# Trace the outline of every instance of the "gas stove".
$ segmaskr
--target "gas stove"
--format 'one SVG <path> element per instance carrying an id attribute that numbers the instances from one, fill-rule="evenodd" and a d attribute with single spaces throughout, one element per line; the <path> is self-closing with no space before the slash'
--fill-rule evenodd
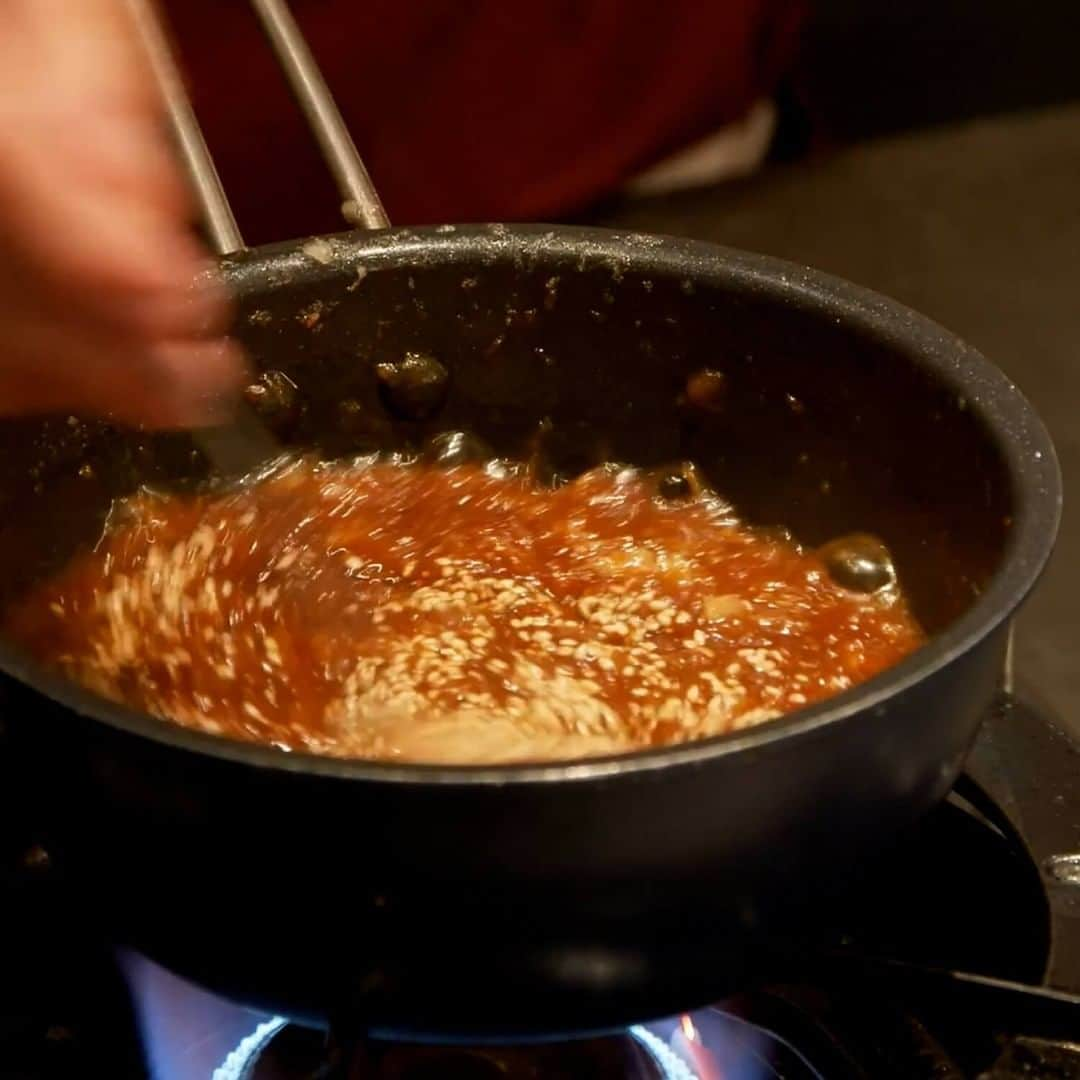
<path id="1" fill-rule="evenodd" d="M 18 764 L 0 754 L 0 906 L 0 1076 L 13 1080 L 100 1076 L 162 1080 L 459 1080 L 608 1080 L 920 1080 L 1080 1078 L 1080 737 L 1026 693 L 1001 702 L 988 718 L 962 777 L 947 801 L 865 869 L 852 893 L 808 941 L 784 943 L 777 960 L 738 996 L 691 1013 L 581 1038 L 556 1037 L 531 1045 L 404 1045 L 299 1027 L 221 1000 L 142 956 L 109 947 L 68 896 L 60 873 L 20 812 Z"/>

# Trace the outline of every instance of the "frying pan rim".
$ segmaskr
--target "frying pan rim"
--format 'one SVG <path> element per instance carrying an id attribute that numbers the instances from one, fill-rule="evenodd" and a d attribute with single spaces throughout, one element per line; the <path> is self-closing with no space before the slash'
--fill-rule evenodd
<path id="1" fill-rule="evenodd" d="M 574 260 L 578 268 L 607 265 L 617 274 L 629 270 L 734 285 L 835 318 L 877 341 L 900 347 L 970 402 L 1001 452 L 1014 490 L 1013 526 L 1000 563 L 986 588 L 966 612 L 905 660 L 849 691 L 754 728 L 677 745 L 574 761 L 488 765 L 392 764 L 293 751 L 196 731 L 107 701 L 37 666 L 11 645 L 0 642 L 0 670 L 86 718 L 171 748 L 263 770 L 345 781 L 461 787 L 518 785 L 600 780 L 680 766 L 696 767 L 716 757 L 766 750 L 869 713 L 947 667 L 1006 622 L 1029 593 L 1049 559 L 1057 533 L 1062 502 L 1060 469 L 1055 449 L 1041 418 L 1008 376 L 954 334 L 895 300 L 827 273 L 776 258 L 691 239 L 580 226 L 487 224 L 434 226 L 345 233 L 286 242 L 253 249 L 221 260 L 224 274 L 238 283 L 259 275 L 272 286 L 293 271 L 331 279 L 363 267 L 374 270 L 420 256 L 427 266 L 482 254 L 500 259 L 547 255 Z"/>

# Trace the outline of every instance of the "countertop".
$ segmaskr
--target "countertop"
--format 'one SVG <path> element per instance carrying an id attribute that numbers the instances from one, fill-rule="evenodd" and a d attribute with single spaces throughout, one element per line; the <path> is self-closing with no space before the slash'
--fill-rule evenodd
<path id="1" fill-rule="evenodd" d="M 1041 413 L 1056 443 L 1065 480 L 1065 512 L 1056 555 L 1017 623 L 1017 675 L 1074 730 L 1080 731 L 1080 667 L 1072 652 L 1079 647 L 1080 568 L 1075 562 L 1080 530 L 1080 105 L 1003 116 L 854 145 L 811 161 L 770 168 L 755 177 L 705 190 L 627 204 L 605 213 L 599 223 L 693 237 L 774 255 L 826 270 L 895 297 L 944 324 L 1008 372 Z"/>

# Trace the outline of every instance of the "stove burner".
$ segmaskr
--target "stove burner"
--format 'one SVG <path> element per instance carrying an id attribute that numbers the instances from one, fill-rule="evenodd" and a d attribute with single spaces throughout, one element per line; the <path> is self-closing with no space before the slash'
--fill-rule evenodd
<path id="1" fill-rule="evenodd" d="M 367 1043 L 341 1072 L 352 1080 L 510 1080 L 541 1077 L 552 1080 L 823 1080 L 823 1075 L 792 1042 L 744 1018 L 712 1006 L 676 1018 L 630 1027 L 626 1032 L 605 1037 L 511 1046 L 485 1046 Z M 326 1037 L 316 1031 L 291 1026 L 280 1016 L 261 1023 L 237 1045 L 213 1074 L 212 1080 L 276 1080 L 289 1076 L 338 1076 L 338 1072 L 327 1071 Z"/>
<path id="2" fill-rule="evenodd" d="M 269 1046 L 275 1035 L 285 1027 L 287 1022 L 284 1018 L 276 1017 L 260 1024 L 233 1049 L 222 1064 L 213 1073 L 212 1080 L 250 1080 L 252 1072 L 259 1059 Z"/>
<path id="3" fill-rule="evenodd" d="M 383 1080 L 510 1080 L 540 1076 L 580 1080 L 718 1080 L 720 1074 L 695 1071 L 658 1033 L 644 1026 L 634 1026 L 621 1036 L 522 1046 L 465 1046 L 405 1045 L 373 1043 L 363 1049 L 363 1067 L 355 1062 L 347 1075 Z M 299 1057 L 305 1058 L 305 1075 L 316 1075 L 325 1058 L 325 1040 L 318 1032 L 290 1027 L 284 1018 L 276 1017 L 263 1022 L 244 1038 L 215 1071 L 211 1080 L 265 1080 L 284 1075 L 295 1075 Z"/>

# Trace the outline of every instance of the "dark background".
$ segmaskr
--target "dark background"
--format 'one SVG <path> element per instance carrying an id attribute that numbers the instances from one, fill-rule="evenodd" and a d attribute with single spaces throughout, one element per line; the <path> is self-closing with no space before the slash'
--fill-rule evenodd
<path id="1" fill-rule="evenodd" d="M 1066 0 L 1033 0 L 1027 4 L 999 0 L 814 0 L 797 77 L 798 86 L 824 131 L 838 138 L 852 139 L 1001 112 L 1080 99 L 1080 4 Z"/>

